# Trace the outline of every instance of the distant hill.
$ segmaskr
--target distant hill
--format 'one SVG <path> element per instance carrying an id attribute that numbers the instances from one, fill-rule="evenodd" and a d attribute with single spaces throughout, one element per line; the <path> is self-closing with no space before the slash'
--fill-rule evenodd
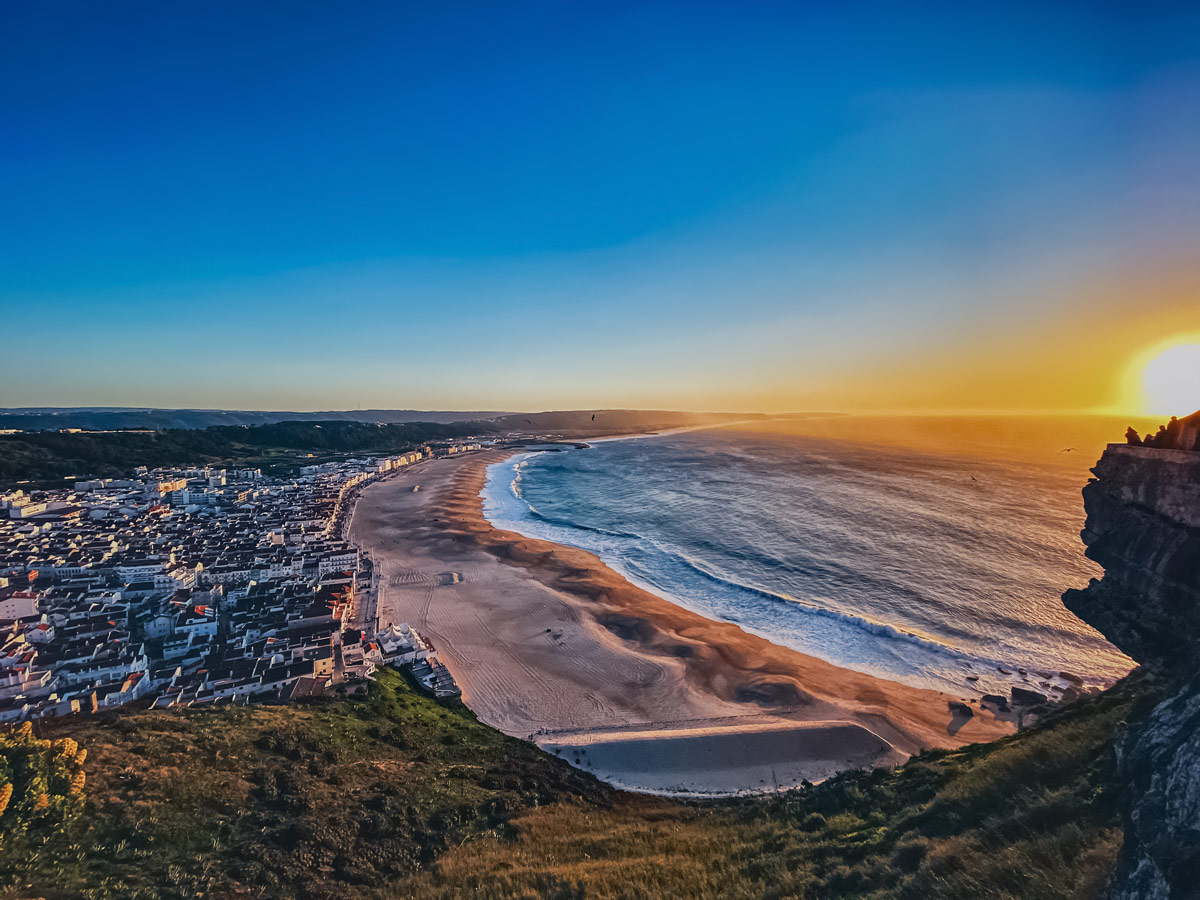
<path id="1" fill-rule="evenodd" d="M 771 417 L 761 413 L 703 413 L 660 410 L 598 409 L 503 414 L 487 421 L 488 426 L 502 432 L 551 433 L 578 436 L 615 434 L 643 431 L 650 432 L 677 428 L 719 424 L 751 420 L 766 420 Z"/>
<path id="2" fill-rule="evenodd" d="M 427 442 L 450 440 L 480 433 L 479 423 L 400 423 L 383 425 L 343 421 L 286 422 L 249 426 L 224 425 L 198 429 L 65 433 L 57 431 L 36 431 L 0 436 L 0 489 L 27 482 L 34 487 L 45 488 L 74 478 L 123 476 L 137 466 L 246 465 L 267 468 L 289 467 L 348 454 L 384 455 L 409 450 Z"/>
<path id="3" fill-rule="evenodd" d="M 76 428 L 87 430 L 174 429 L 201 429 L 216 426 L 266 425 L 282 422 L 318 422 L 343 421 L 379 424 L 490 422 L 502 430 L 523 431 L 532 427 L 544 431 L 573 429 L 577 432 L 624 432 L 638 428 L 652 430 L 728 421 L 768 417 L 757 413 L 696 413 L 661 410 L 584 410 L 529 412 L 493 411 L 436 411 L 380 409 L 306 412 L 204 409 L 174 409 L 103 407 L 24 407 L 20 408 L 0 408 L 0 429 L 49 430 Z"/>
<path id="4" fill-rule="evenodd" d="M 409 450 L 425 443 L 471 437 L 492 438 L 535 436 L 582 438 L 614 434 L 646 432 L 767 417 L 750 414 L 713 414 L 628 410 L 591 410 L 509 414 L 491 418 L 448 422 L 420 421 L 384 423 L 352 420 L 294 420 L 256 424 L 224 424 L 198 428 L 162 428 L 155 430 L 101 430 L 70 433 L 58 430 L 69 426 L 47 427 L 45 418 L 39 428 L 15 434 L 0 434 L 0 489 L 16 486 L 47 488 L 75 478 L 126 476 L 135 466 L 244 465 L 280 469 L 348 454 L 384 455 Z"/>
<path id="5" fill-rule="evenodd" d="M 19 408 L 0 408 L 0 429 L 56 430 L 64 428 L 79 428 L 91 430 L 120 429 L 197 429 L 220 425 L 259 425 L 287 421 L 350 421 L 391 424 L 417 422 L 447 423 L 487 419 L 509 414 L 503 411 L 429 411 L 382 409 L 309 412 L 200 409 L 173 409 L 106 407 L 23 407 Z"/>

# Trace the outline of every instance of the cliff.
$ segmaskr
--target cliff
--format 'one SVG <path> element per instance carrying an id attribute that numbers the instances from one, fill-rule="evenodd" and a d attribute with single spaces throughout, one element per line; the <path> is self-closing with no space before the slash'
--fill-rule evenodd
<path id="1" fill-rule="evenodd" d="M 1082 535 L 1089 557 L 1105 568 L 1105 575 L 1082 590 L 1066 592 L 1065 605 L 1143 666 L 1168 698 L 1133 723 L 1117 746 L 1118 773 L 1123 785 L 1124 846 L 1109 889 L 1112 900 L 1170 900 L 1200 896 L 1200 452 L 1171 448 L 1179 435 L 1189 438 L 1194 416 L 1159 433 L 1173 436 L 1153 444 L 1110 445 L 1093 471 L 1095 476 L 1083 490 L 1087 519 Z"/>
<path id="2" fill-rule="evenodd" d="M 1115 645 L 1143 665 L 1158 668 L 1173 668 L 1195 657 L 1200 636 L 1200 453 L 1111 444 L 1093 470 L 1096 477 L 1082 491 L 1087 519 L 1082 535 L 1087 555 L 1105 569 L 1104 577 L 1081 591 L 1068 591 L 1063 597 L 1066 606 L 1106 636 Z"/>

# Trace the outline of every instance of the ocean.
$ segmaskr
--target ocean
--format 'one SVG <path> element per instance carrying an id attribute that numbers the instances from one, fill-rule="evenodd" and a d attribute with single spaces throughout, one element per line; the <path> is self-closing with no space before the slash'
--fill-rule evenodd
<path id="1" fill-rule="evenodd" d="M 1119 440 L 1127 421 L 1095 418 L 1059 419 L 825 417 L 597 442 L 584 449 L 531 450 L 489 468 L 483 495 L 485 516 L 498 527 L 588 550 L 632 581 L 675 603 L 836 665 L 907 684 L 967 695 L 1007 691 L 1021 676 L 1068 672 L 1099 686 L 1122 676 L 1134 664 L 1061 604 L 1060 593 L 1102 574 L 1084 555 L 1079 533 L 1084 517 L 1080 492 L 1106 440 Z"/>

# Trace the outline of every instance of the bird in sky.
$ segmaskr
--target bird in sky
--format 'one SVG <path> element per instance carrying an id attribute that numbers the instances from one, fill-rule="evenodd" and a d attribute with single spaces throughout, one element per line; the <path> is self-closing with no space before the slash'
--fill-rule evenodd
<path id="1" fill-rule="evenodd" d="M 1067 453 L 1076 451 L 1076 448 L 1072 447 L 1071 447 L 1063 449 L 1059 452 L 1062 453 Z"/>

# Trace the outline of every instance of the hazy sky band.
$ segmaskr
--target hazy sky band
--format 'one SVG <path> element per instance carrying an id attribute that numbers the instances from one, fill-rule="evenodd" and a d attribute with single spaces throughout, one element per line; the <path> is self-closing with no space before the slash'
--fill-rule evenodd
<path id="1" fill-rule="evenodd" d="M 0 85 L 6 136 L 0 143 L 0 312 L 6 333 L 41 343 L 53 330 L 53 365 L 33 367 L 17 353 L 0 360 L 0 404 L 117 404 L 289 407 L 401 406 L 539 407 L 556 405 L 1021 407 L 1105 405 L 1112 396 L 1043 395 L 1003 361 L 1057 335 L 1064 367 L 1079 369 L 1090 352 L 1172 328 L 1198 328 L 1195 248 L 1200 228 L 1200 15 L 1192 4 L 1084 4 L 868 6 L 834 10 L 811 4 L 242 4 L 67 3 L 0 10 Z M 944 389 L 940 370 L 961 371 L 967 356 L 978 402 Z M 879 371 L 908 372 L 880 386 Z"/>

